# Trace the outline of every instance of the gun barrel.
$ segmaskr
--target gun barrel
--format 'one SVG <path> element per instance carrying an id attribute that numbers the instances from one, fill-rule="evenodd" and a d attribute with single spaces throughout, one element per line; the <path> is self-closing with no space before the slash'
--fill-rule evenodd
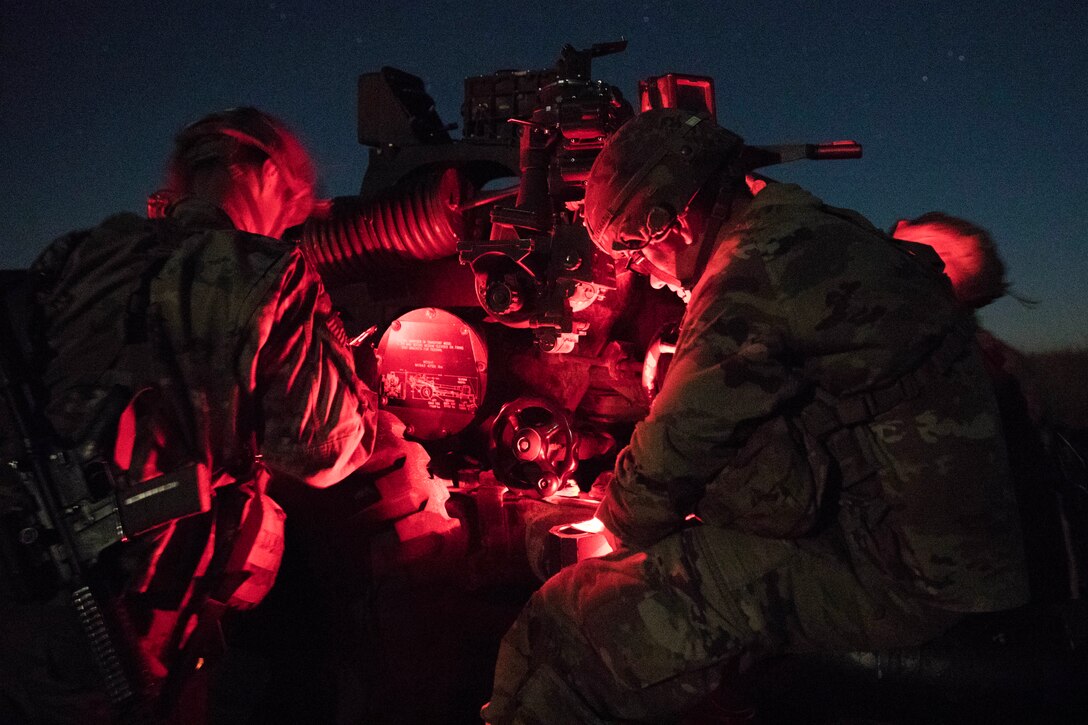
<path id="1" fill-rule="evenodd" d="M 818 160 L 853 159 L 862 157 L 862 145 L 852 140 L 840 140 L 811 145 L 807 158 Z"/>

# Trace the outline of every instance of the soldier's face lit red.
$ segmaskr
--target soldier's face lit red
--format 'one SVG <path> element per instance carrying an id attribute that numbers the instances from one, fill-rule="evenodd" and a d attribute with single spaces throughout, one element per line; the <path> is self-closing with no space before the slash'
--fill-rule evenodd
<path id="1" fill-rule="evenodd" d="M 287 228 L 302 223 L 308 216 L 312 206 L 312 197 L 271 161 L 266 161 L 261 167 L 245 166 L 232 167 L 231 172 L 232 185 L 222 205 L 237 228 L 244 231 L 279 238 Z"/>
<path id="2" fill-rule="evenodd" d="M 651 285 L 655 288 L 667 287 L 677 293 L 683 301 L 687 302 L 698 255 L 699 245 L 694 243 L 694 234 L 689 226 L 686 215 L 681 215 L 673 226 L 660 238 L 636 251 L 631 254 L 629 268 L 650 278 Z"/>

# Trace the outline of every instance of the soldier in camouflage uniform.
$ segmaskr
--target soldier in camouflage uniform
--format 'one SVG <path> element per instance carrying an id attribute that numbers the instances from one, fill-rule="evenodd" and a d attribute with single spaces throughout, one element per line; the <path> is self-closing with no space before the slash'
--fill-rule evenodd
<path id="1" fill-rule="evenodd" d="M 269 474 L 318 488 L 335 484 L 362 464 L 372 452 L 376 433 L 376 397 L 356 378 L 353 359 L 318 275 L 295 248 L 276 239 L 289 226 L 301 223 L 312 211 L 314 175 L 305 151 L 280 122 L 250 107 L 207 116 L 179 133 L 170 165 L 170 205 L 160 220 L 124 213 L 109 218 L 96 228 L 67 235 L 51 244 L 32 266 L 45 358 L 42 374 L 50 421 L 67 444 L 80 446 L 114 385 L 136 394 L 121 417 L 114 457 L 134 490 L 155 476 L 194 461 L 216 491 L 212 513 L 181 519 L 107 550 L 99 566 L 117 577 L 141 656 L 153 682 L 167 681 L 187 637 L 186 618 L 206 616 L 202 601 L 254 607 L 274 579 L 282 547 L 282 511 L 264 494 Z M 89 723 L 109 718 L 77 629 L 58 605 L 44 618 L 38 611 L 3 610 L 4 669 L 0 678 L 0 719 Z M 227 544 L 246 538 L 239 530 L 257 532 L 255 567 L 227 576 L 233 553 Z"/>
<path id="2" fill-rule="evenodd" d="M 891 231 L 893 238 L 929 245 L 942 259 L 945 274 L 951 282 L 954 294 L 963 308 L 973 313 L 1008 294 L 1026 304 L 1032 303 L 1010 291 L 1006 276 L 1006 268 L 993 239 L 987 230 L 969 221 L 941 212 L 928 212 L 912 220 L 899 220 Z M 1010 386 L 1020 388 L 1009 393 L 1021 396 L 1031 423 L 1038 425 L 1043 422 L 1043 403 L 1041 394 L 1031 377 L 1024 354 L 981 327 L 975 333 L 987 367 L 997 387 L 1000 401 L 1002 387 Z"/>
<path id="3" fill-rule="evenodd" d="M 1021 519 L 1032 603 L 1061 602 L 1083 590 L 1083 546 L 1076 537 L 1078 518 L 1070 501 L 1077 500 L 1077 484 L 1066 476 L 1059 459 L 1066 436 L 1059 423 L 1050 419 L 1036 378 L 1025 354 L 980 326 L 975 334 L 986 369 L 995 390 Z M 1023 302 L 1030 302 L 1009 291 L 1005 265 L 989 232 L 972 222 L 941 212 L 928 212 L 912 220 L 899 220 L 891 232 L 895 238 L 926 244 L 941 257 L 959 304 L 971 314 L 1007 294 Z"/>
<path id="4" fill-rule="evenodd" d="M 957 305 L 935 255 L 926 247 L 893 241 L 854 212 L 830 207 L 798 187 L 752 178 L 742 140 L 705 119 L 675 109 L 644 112 L 618 131 L 596 160 L 587 183 L 584 219 L 597 246 L 690 299 L 672 364 L 649 413 L 618 458 L 611 484 L 597 515 L 620 544 L 612 555 L 579 563 L 555 576 L 536 593 L 501 644 L 492 698 L 482 714 L 491 723 L 660 721 L 682 714 L 751 661 L 777 653 L 912 646 L 939 635 L 966 613 L 1014 608 L 1028 599 L 1021 540 L 995 402 L 972 337 L 973 324 Z"/>

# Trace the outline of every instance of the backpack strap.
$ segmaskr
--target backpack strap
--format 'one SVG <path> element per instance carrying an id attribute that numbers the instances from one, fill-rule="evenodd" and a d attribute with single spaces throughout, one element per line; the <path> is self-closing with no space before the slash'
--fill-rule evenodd
<path id="1" fill-rule="evenodd" d="M 816 389 L 812 401 L 801 410 L 800 417 L 805 429 L 817 439 L 823 441 L 840 465 L 843 485 L 848 486 L 866 477 L 876 469 L 876 464 L 853 431 L 858 425 L 871 420 L 916 397 L 932 383 L 945 375 L 955 362 L 967 353 L 974 341 L 975 323 L 971 318 L 963 317 L 946 331 L 940 344 L 929 353 L 916 368 L 906 373 L 890 384 L 850 395 L 836 396 L 821 388 Z"/>

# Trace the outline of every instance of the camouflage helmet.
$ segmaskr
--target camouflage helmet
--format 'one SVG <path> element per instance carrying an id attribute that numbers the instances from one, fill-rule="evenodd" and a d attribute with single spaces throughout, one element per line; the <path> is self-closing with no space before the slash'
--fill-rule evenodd
<path id="1" fill-rule="evenodd" d="M 272 161 L 280 171 L 292 194 L 291 202 L 304 209 L 307 215 L 312 207 L 316 176 L 310 157 L 298 139 L 281 121 L 253 107 L 237 107 L 210 114 L 187 126 L 177 135 L 170 161 L 170 185 L 176 189 L 185 188 L 185 176 L 202 165 L 215 162 L 233 163 L 240 160 L 266 157 Z"/>
<path id="2" fill-rule="evenodd" d="M 591 238 L 600 249 L 611 256 L 642 247 L 664 236 L 703 186 L 721 169 L 738 155 L 744 144 L 740 137 L 718 126 L 704 115 L 694 115 L 679 109 L 654 109 L 640 114 L 625 124 L 610 138 L 592 166 L 586 184 L 584 219 Z"/>

